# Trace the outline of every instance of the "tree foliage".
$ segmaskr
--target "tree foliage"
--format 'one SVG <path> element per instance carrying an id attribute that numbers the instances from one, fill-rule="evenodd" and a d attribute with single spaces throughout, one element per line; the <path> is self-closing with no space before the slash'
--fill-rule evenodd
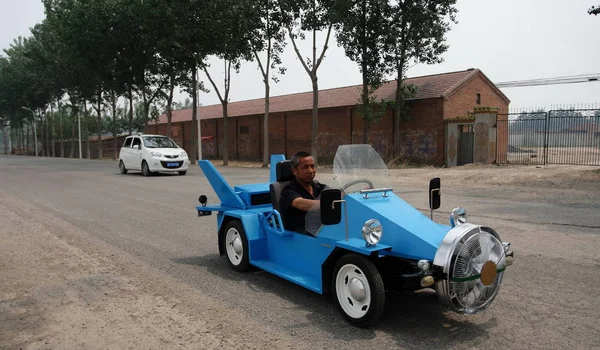
<path id="1" fill-rule="evenodd" d="M 392 102 L 395 112 L 394 146 L 399 145 L 399 125 L 408 115 L 406 101 L 415 93 L 414 87 L 404 85 L 405 73 L 411 63 L 438 64 L 447 48 L 445 36 L 456 16 L 455 0 L 170 0 L 43 0 L 45 19 L 31 28 L 31 36 L 16 39 L 0 56 L 0 128 L 10 126 L 16 147 L 31 148 L 33 138 L 38 137 L 44 155 L 64 155 L 65 144 L 71 143 L 69 156 L 75 156 L 75 140 L 81 137 L 89 155 L 89 135 L 98 140 L 98 150 L 102 149 L 101 135 L 148 130 L 148 122 L 166 112 L 169 127 L 173 109 L 192 108 L 192 158 L 196 158 L 198 90 L 208 92 L 197 73 L 202 70 L 221 103 L 225 130 L 222 149 L 223 165 L 228 163 L 228 106 L 233 74 L 239 70 L 243 61 L 255 61 L 265 86 L 265 103 L 263 164 L 268 165 L 270 83 L 277 82 L 289 67 L 281 58 L 288 41 L 312 83 L 313 98 L 311 151 L 318 160 L 318 71 L 325 58 L 331 36 L 335 35 L 347 56 L 359 66 L 363 81 L 360 105 L 366 124 L 380 118 Z M 379 101 L 374 93 L 391 73 L 397 75 L 397 93 L 395 101 Z M 182 105 L 173 100 L 176 87 L 192 97 Z M 216 58 L 226 75 L 218 78 L 209 65 Z M 303 39 L 311 43 L 309 52 L 301 53 L 300 44 Z M 592 7 L 589 14 L 597 14 L 598 8 Z"/>

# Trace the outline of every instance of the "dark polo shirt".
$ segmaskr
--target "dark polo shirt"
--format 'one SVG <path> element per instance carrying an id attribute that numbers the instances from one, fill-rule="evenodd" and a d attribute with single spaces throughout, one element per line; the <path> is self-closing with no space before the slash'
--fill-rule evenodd
<path id="1" fill-rule="evenodd" d="M 318 199 L 321 193 L 327 186 L 318 182 L 313 182 L 312 185 L 314 196 L 312 195 L 301 186 L 296 179 L 293 179 L 283 188 L 280 201 L 280 208 L 283 218 L 285 229 L 292 231 L 301 232 L 305 232 L 305 222 L 306 212 L 290 206 L 294 199 L 298 198 L 311 199 Z"/>

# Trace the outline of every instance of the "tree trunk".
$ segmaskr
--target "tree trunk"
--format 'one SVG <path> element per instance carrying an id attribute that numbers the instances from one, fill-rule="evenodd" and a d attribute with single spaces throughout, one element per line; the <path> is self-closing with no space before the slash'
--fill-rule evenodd
<path id="1" fill-rule="evenodd" d="M 171 137 L 171 130 L 172 108 L 172 104 L 175 85 L 174 79 L 174 75 L 170 77 L 169 88 L 169 92 L 167 104 L 167 135 L 165 136 Z"/>
<path id="2" fill-rule="evenodd" d="M 55 123 L 55 118 L 54 113 L 53 104 L 51 101 L 50 105 L 51 113 L 50 111 L 51 120 L 50 118 L 51 131 L 50 135 L 51 151 L 51 155 L 53 158 L 56 157 L 55 136 L 54 134 L 56 126 Z"/>
<path id="3" fill-rule="evenodd" d="M 117 127 L 116 116 L 117 112 L 117 108 L 116 101 L 117 99 L 114 91 L 111 92 L 112 96 L 111 102 L 112 112 L 113 126 L 112 130 L 113 136 L 113 160 L 117 160 L 118 158 L 118 144 Z"/>
<path id="4" fill-rule="evenodd" d="M 269 163 L 269 119 L 270 97 L 270 86 L 268 80 L 268 72 L 265 78 L 265 113 L 263 123 L 263 162 L 262 166 L 267 167 Z"/>
<path id="5" fill-rule="evenodd" d="M 406 55 L 402 54 L 398 66 L 398 74 L 397 81 L 396 96 L 394 116 L 394 129 L 393 133 L 394 147 L 394 158 L 398 158 L 401 152 L 400 127 L 401 117 L 404 103 L 402 95 L 403 72 L 405 56 Z"/>
<path id="6" fill-rule="evenodd" d="M 145 92 L 143 90 L 142 92 L 143 105 L 144 111 L 143 109 L 144 117 L 144 133 L 148 133 L 149 115 L 149 104 L 148 99 Z M 130 134 L 131 136 L 131 131 Z"/>
<path id="7" fill-rule="evenodd" d="M 194 65 L 192 75 L 192 95 L 192 136 L 190 154 L 190 161 L 194 162 L 198 159 L 201 159 L 200 155 L 198 151 L 199 147 L 201 147 L 201 135 L 198 135 L 198 123 L 200 122 L 197 117 L 197 87 L 197 68 L 195 64 Z"/>
<path id="8" fill-rule="evenodd" d="M 76 121 L 76 117 L 74 114 L 76 113 L 71 113 L 71 141 L 69 158 L 73 158 L 74 157 L 75 139 Z"/>
<path id="9" fill-rule="evenodd" d="M 60 157 L 64 159 L 64 144 L 63 125 L 63 119 L 60 100 L 59 99 L 58 106 L 59 126 L 60 149 Z"/>
<path id="10" fill-rule="evenodd" d="M 97 143 L 98 155 L 98 159 L 103 159 L 103 151 L 102 130 L 102 113 L 101 109 L 102 107 L 102 103 L 101 99 L 102 97 L 102 93 L 103 92 L 99 91 L 98 96 L 98 106 L 97 110 L 98 114 L 97 119 Z"/>
<path id="11" fill-rule="evenodd" d="M 87 106 L 87 102 L 85 100 L 84 103 L 84 111 L 82 116 L 83 118 L 83 130 L 82 141 L 85 142 L 86 146 L 86 157 L 87 159 L 91 159 L 91 147 L 89 133 L 89 118 Z"/>
<path id="12" fill-rule="evenodd" d="M 223 117 L 223 131 L 224 135 L 223 140 L 224 145 L 223 150 L 223 164 L 224 166 L 228 166 L 228 160 L 229 156 L 228 147 L 229 143 L 228 142 L 228 120 L 227 107 L 228 101 L 223 99 L 222 103 Z"/>
<path id="13" fill-rule="evenodd" d="M 35 122 L 34 118 L 31 123 L 27 123 L 25 126 L 26 136 L 28 137 L 24 138 L 24 134 L 23 127 L 20 128 L 20 132 L 17 134 L 18 140 L 20 142 L 17 142 L 18 148 L 22 149 L 26 147 L 27 151 L 29 151 L 30 145 L 30 135 L 33 135 L 30 133 L 30 129 L 32 129 L 31 125 Z"/>
<path id="14" fill-rule="evenodd" d="M 40 126 L 40 141 L 42 145 L 42 154 L 43 158 L 48 156 L 47 152 L 46 137 L 46 125 L 45 120 L 46 122 L 46 117 L 42 112 L 38 112 L 39 114 L 41 125 Z"/>
<path id="15" fill-rule="evenodd" d="M 316 72 L 313 72 L 313 74 L 311 77 L 313 92 L 313 98 L 312 121 L 312 130 L 311 149 L 311 153 L 316 165 L 318 158 L 318 149 L 317 145 L 318 135 L 318 92 L 318 84 Z"/>
<path id="16" fill-rule="evenodd" d="M 129 102 L 130 106 L 129 117 L 129 135 L 132 135 L 133 121 L 133 93 L 131 85 L 129 87 Z M 115 144 L 115 150 L 116 148 L 116 142 Z"/>

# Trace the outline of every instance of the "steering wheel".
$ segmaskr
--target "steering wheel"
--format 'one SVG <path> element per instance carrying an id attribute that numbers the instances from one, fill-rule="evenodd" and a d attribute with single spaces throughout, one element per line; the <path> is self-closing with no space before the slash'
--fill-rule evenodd
<path id="1" fill-rule="evenodd" d="M 353 180 L 341 186 L 341 190 L 344 191 L 349 187 L 360 183 L 364 183 L 368 185 L 370 189 L 373 189 L 374 188 L 373 184 L 370 180 L 366 179 L 355 179 L 357 180 Z"/>

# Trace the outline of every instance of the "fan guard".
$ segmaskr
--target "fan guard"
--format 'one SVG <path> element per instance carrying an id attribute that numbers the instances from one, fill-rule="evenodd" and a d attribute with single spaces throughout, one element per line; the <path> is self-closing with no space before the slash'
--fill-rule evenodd
<path id="1" fill-rule="evenodd" d="M 463 224 L 450 231 L 438 250 L 434 264 L 442 266 L 448 278 L 437 282 L 436 287 L 439 298 L 457 312 L 468 314 L 474 314 L 487 308 L 495 298 L 502 282 L 503 273 L 506 266 L 506 258 L 503 246 L 495 234 L 482 229 L 478 226 L 470 224 Z"/>

